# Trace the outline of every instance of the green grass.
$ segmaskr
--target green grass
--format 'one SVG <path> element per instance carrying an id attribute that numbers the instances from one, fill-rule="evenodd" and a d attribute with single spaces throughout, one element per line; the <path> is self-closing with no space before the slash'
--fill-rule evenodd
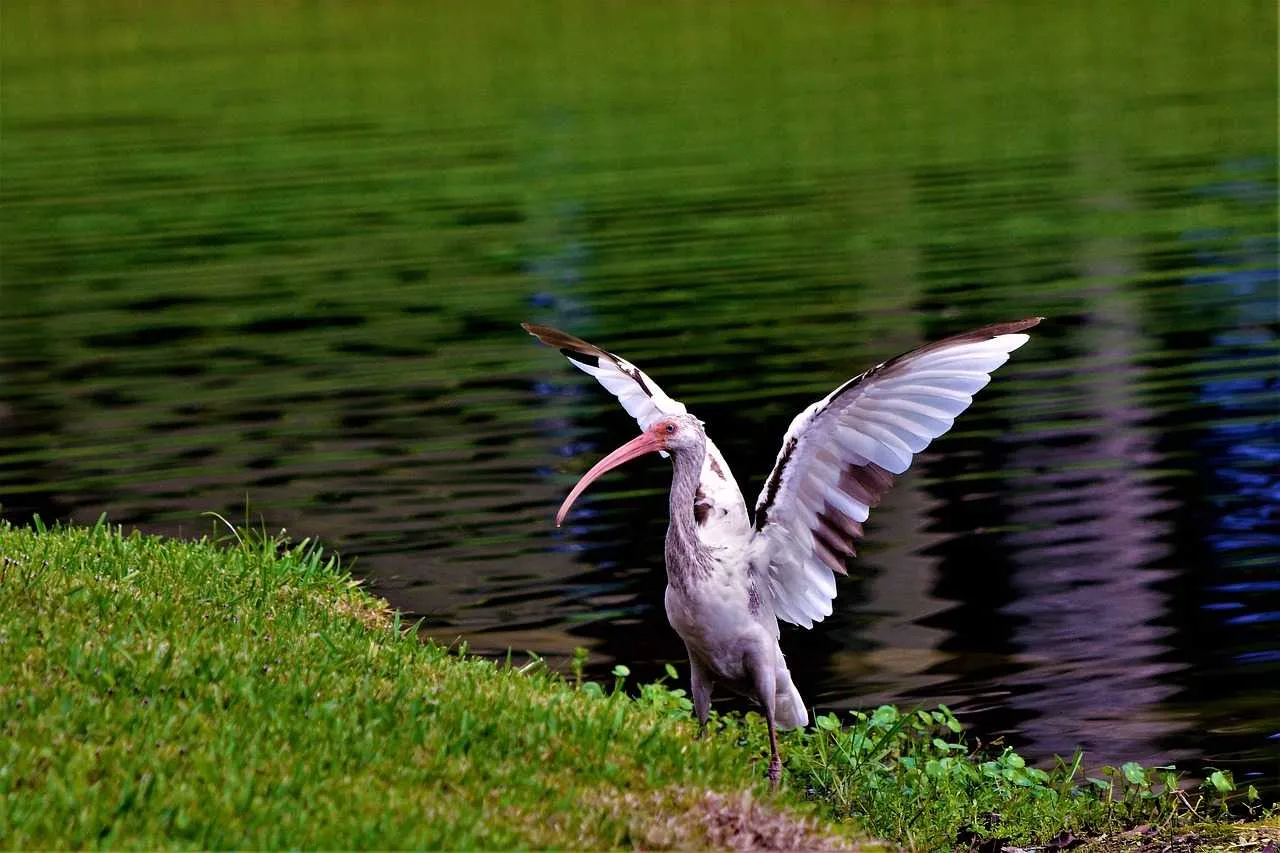
<path id="1" fill-rule="evenodd" d="M 722 741 L 697 743 L 689 721 L 603 691 L 583 692 L 544 672 L 526 671 L 453 655 L 440 646 L 421 643 L 315 548 L 258 539 L 233 548 L 131 535 L 103 526 L 39 532 L 0 526 L 0 720 L 0 843 L 19 848 L 105 847 L 504 848 L 519 846 L 592 847 L 659 843 L 668 836 L 696 846 L 708 842 L 698 816 L 707 790 L 726 791 L 729 809 L 746 794 L 763 795 L 755 754 Z"/>
<path id="2" fill-rule="evenodd" d="M 536 663 L 517 668 L 468 657 L 420 639 L 313 544 L 235 533 L 229 545 L 129 535 L 101 523 L 92 528 L 26 529 L 0 525 L 0 845 L 18 848 L 77 847 L 332 848 L 691 847 L 845 842 L 862 831 L 922 850 L 949 846 L 967 833 L 1025 843 L 1067 832 L 1085 836 L 1146 822 L 1174 834 L 1188 819 L 1206 815 L 1206 797 L 1176 793 L 1173 778 L 1129 764 L 1104 779 L 1082 780 L 1077 762 L 1050 772 L 1030 768 L 1012 751 L 972 756 L 950 711 L 902 712 L 887 707 L 840 722 L 826 715 L 812 731 L 787 733 L 785 786 L 774 796 L 762 785 L 766 738 L 758 716 L 718 716 L 712 738 L 696 741 L 684 691 L 659 684 L 644 685 L 630 698 L 623 689 L 625 666 L 608 686 L 552 674 Z M 1205 784 L 1219 791 L 1212 808 L 1231 792 L 1230 779 L 1218 775 Z"/>

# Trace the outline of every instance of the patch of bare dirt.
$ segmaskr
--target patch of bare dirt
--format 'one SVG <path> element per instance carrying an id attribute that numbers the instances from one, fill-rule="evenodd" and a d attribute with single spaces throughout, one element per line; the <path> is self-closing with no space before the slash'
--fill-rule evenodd
<path id="1" fill-rule="evenodd" d="M 1082 840 L 1072 845 L 1073 853 L 1209 853 L 1213 851 L 1229 851 L 1233 853 L 1280 853 L 1280 828 L 1259 824 L 1233 826 L 1228 825 L 1172 832 L 1151 827 L 1139 827 L 1129 831 Z M 1006 853 L 1020 853 L 1021 848 L 1005 847 Z"/>
<path id="2" fill-rule="evenodd" d="M 824 831 L 817 821 L 772 808 L 754 800 L 750 793 L 722 794 L 711 791 L 698 792 L 685 789 L 669 789 L 642 795 L 615 792 L 605 797 L 616 814 L 622 809 L 628 817 L 633 845 L 639 849 L 713 849 L 743 851 L 767 851 L 884 850 L 884 846 L 862 844 Z"/>

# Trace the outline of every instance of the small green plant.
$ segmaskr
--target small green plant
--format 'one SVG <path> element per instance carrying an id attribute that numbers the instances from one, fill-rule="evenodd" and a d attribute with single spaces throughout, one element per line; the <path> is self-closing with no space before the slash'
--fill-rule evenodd
<path id="1" fill-rule="evenodd" d="M 1102 767 L 1099 776 L 1081 779 L 1083 756 L 1079 753 L 1047 770 L 1032 767 L 1011 748 L 972 750 L 963 737 L 961 724 L 947 707 L 904 712 L 885 705 L 871 712 L 851 712 L 852 724 L 843 727 L 835 714 L 819 716 L 813 733 L 796 733 L 790 737 L 788 770 L 794 784 L 807 786 L 815 798 L 825 801 L 833 816 L 852 818 L 872 833 L 928 850 L 978 838 L 1001 839 L 1018 843 L 1044 843 L 1064 833 L 1081 836 L 1144 824 L 1172 827 L 1180 820 L 1224 817 L 1234 788 L 1229 774 L 1217 770 L 1206 779 L 1200 796 L 1193 800 L 1182 790 L 1174 767 L 1147 769 L 1130 761 L 1119 768 Z"/>
<path id="2" fill-rule="evenodd" d="M 684 689 L 668 687 L 664 682 L 668 679 L 675 680 L 678 676 L 673 665 L 669 663 L 665 665 L 665 676 L 654 682 L 641 686 L 637 700 L 642 705 L 652 709 L 667 717 L 677 719 L 688 719 L 693 709 L 692 703 Z"/>
<path id="3" fill-rule="evenodd" d="M 587 649 L 583 647 L 576 647 L 570 662 L 570 671 L 573 681 L 574 687 L 581 687 L 583 680 L 584 673 L 589 654 Z"/>
<path id="4" fill-rule="evenodd" d="M 946 705 L 933 710 L 902 711 L 892 706 L 882 706 L 870 712 L 852 711 L 844 724 L 836 714 L 818 715 L 810 729 L 785 733 L 786 780 L 791 793 L 805 796 L 831 819 L 854 822 L 867 833 L 918 849 L 935 849 L 982 840 L 1045 844 L 1148 824 L 1171 833 L 1189 822 L 1226 818 L 1233 801 L 1257 802 L 1257 791 L 1237 792 L 1228 772 L 1211 771 L 1196 793 L 1188 791 L 1174 766 L 1145 768 L 1135 762 L 1097 769 L 1097 776 L 1084 776 L 1084 755 L 1079 752 L 1047 769 L 1032 766 L 1011 747 L 973 749 L 964 738 L 962 725 Z M 759 762 L 768 753 L 764 723 L 755 713 L 722 715 L 711 712 L 712 739 L 728 742 Z M 692 705 L 683 689 L 667 686 L 679 676 L 669 664 L 664 677 L 639 687 L 636 701 L 675 719 L 688 718 Z M 623 688 L 630 669 L 621 664 L 614 667 L 615 695 Z M 583 691 L 604 695 L 599 686 L 587 681 Z"/>

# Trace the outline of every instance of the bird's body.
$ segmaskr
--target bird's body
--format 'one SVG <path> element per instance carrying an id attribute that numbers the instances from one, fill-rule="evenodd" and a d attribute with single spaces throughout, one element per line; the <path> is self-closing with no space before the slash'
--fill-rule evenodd
<path id="1" fill-rule="evenodd" d="M 710 466 L 706 435 L 698 421 L 689 414 L 672 418 L 687 421 L 679 429 L 698 437 L 689 448 L 672 450 L 674 473 L 670 499 L 670 520 L 664 549 L 668 580 L 664 601 L 669 622 L 685 644 L 691 662 L 691 691 L 699 720 L 705 724 L 712 686 L 719 683 L 741 695 L 755 698 L 763 686 L 755 673 L 769 668 L 778 726 L 789 727 L 806 725 L 808 718 L 802 699 L 792 683 L 779 643 L 779 625 L 766 591 L 761 588 L 759 566 L 753 566 L 750 530 L 745 503 L 725 465 Z M 701 485 L 708 480 L 717 484 L 715 500 L 708 496 Z"/>
<path id="2" fill-rule="evenodd" d="M 809 713 L 791 678 L 779 642 L 779 619 L 807 627 L 829 615 L 836 592 L 834 573 L 842 573 L 869 512 L 914 456 L 947 428 L 1010 353 L 1028 339 L 1022 332 L 1040 321 L 1033 319 L 987 327 L 924 346 L 884 363 L 847 382 L 794 418 L 752 518 L 724 459 L 698 420 L 631 363 L 559 330 L 526 324 L 524 328 L 543 342 L 558 349 L 613 393 L 642 427 L 641 435 L 609 454 L 583 476 L 562 504 L 556 520 L 558 526 L 581 491 L 607 470 L 651 451 L 671 456 L 673 467 L 669 522 L 664 551 L 668 583 L 664 599 L 668 619 L 685 644 L 690 660 L 692 700 L 701 726 L 705 729 L 713 686 L 720 685 L 760 702 L 768 725 L 771 750 L 769 778 L 776 785 L 781 769 L 775 729 L 807 725 Z"/>

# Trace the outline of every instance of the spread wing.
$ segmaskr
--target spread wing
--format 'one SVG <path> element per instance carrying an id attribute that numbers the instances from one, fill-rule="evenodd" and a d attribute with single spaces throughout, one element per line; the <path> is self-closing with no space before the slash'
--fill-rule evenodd
<path id="1" fill-rule="evenodd" d="M 629 362 L 574 336 L 550 327 L 526 323 L 521 326 L 544 344 L 558 349 L 578 368 L 597 379 L 602 386 L 616 397 L 630 415 L 635 418 L 642 429 L 646 429 L 665 415 L 686 414 L 686 406 L 671 398 L 648 376 Z"/>
<path id="2" fill-rule="evenodd" d="M 593 377 L 617 399 L 644 430 L 664 416 L 687 413 L 685 405 L 669 397 L 648 375 L 626 360 L 565 332 L 550 327 L 525 323 L 522 327 L 544 344 L 558 349 L 577 367 Z M 745 501 L 723 457 L 708 435 L 695 512 L 699 520 L 699 535 L 709 544 L 746 540 L 749 530 Z"/>
<path id="3" fill-rule="evenodd" d="M 905 472 L 915 455 L 951 427 L 955 418 L 971 404 L 973 394 L 990 382 L 990 374 L 1030 338 L 1024 331 L 1038 324 L 1039 318 L 993 325 L 931 343 L 881 364 L 846 383 L 798 415 L 787 430 L 779 456 L 756 504 L 754 551 L 758 565 L 766 561 L 777 618 L 808 628 L 831 613 L 836 590 L 834 573 L 846 574 L 844 560 L 855 553 L 852 541 L 862 537 L 862 524 L 893 482 L 893 476 Z"/>

